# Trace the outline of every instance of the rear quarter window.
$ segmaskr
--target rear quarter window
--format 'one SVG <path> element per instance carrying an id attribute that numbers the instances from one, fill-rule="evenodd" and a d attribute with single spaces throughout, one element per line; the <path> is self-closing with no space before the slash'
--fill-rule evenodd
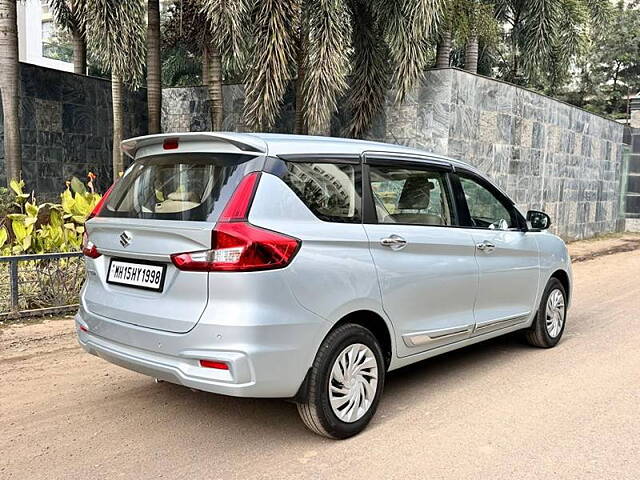
<path id="1" fill-rule="evenodd" d="M 360 166 L 351 164 L 286 162 L 286 171 L 282 177 L 284 181 L 319 219 L 330 222 L 353 223 L 361 222 Z"/>

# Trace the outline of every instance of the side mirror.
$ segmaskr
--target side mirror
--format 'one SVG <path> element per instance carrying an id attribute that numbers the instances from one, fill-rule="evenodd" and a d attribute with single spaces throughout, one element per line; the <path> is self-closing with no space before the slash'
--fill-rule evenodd
<path id="1" fill-rule="evenodd" d="M 551 224 L 551 220 L 549 216 L 545 213 L 541 211 L 531 210 L 527 212 L 527 216 L 526 218 L 529 225 L 530 229 L 535 230 L 544 230 L 549 228 Z"/>

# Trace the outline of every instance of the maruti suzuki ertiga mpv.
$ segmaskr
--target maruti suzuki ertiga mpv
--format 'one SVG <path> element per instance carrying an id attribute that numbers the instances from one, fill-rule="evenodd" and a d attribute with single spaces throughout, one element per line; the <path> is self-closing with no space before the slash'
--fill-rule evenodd
<path id="1" fill-rule="evenodd" d="M 386 372 L 458 348 L 521 329 L 536 347 L 554 347 L 562 337 L 571 289 L 571 265 L 564 242 L 544 230 L 551 224 L 548 215 L 534 210 L 523 216 L 513 202 L 473 167 L 454 160 L 403 147 L 379 143 L 305 136 L 222 133 L 189 133 L 140 137 L 123 142 L 123 151 L 135 161 L 108 192 L 88 222 L 83 248 L 88 273 L 76 319 L 79 342 L 88 352 L 121 366 L 163 380 L 205 391 L 233 396 L 290 398 L 297 403 L 303 421 L 313 432 L 342 439 L 360 432 L 374 415 L 383 390 Z"/>

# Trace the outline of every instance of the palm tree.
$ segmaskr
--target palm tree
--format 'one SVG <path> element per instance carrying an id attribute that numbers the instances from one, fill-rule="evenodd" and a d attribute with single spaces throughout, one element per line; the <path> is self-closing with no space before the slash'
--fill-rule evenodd
<path id="1" fill-rule="evenodd" d="M 223 126 L 224 112 L 223 87 L 223 72 L 238 72 L 243 70 L 246 62 L 247 46 L 247 27 L 250 15 L 251 4 L 250 0 L 203 0 L 202 12 L 206 19 L 205 55 L 203 55 L 203 64 L 208 66 L 207 84 L 212 108 L 212 124 L 213 130 L 221 130 Z"/>
<path id="2" fill-rule="evenodd" d="M 112 94 L 113 130 L 112 157 L 114 180 L 124 169 L 123 159 L 120 144 L 123 138 L 123 82 L 136 86 L 141 82 L 143 75 L 145 52 L 145 9 L 143 0 L 86 0 L 88 12 L 85 25 L 88 45 L 94 53 L 97 61 L 102 67 L 111 70 Z"/>
<path id="3" fill-rule="evenodd" d="M 501 23 L 509 25 L 506 38 L 509 49 L 509 57 L 503 66 L 502 77 L 512 82 L 529 84 L 547 76 L 551 71 L 553 75 L 567 74 L 572 60 L 588 41 L 589 31 L 596 31 L 607 22 L 611 7 L 609 0 L 540 0 L 534 1 L 508 0 L 495 0 L 495 16 Z"/>
<path id="4" fill-rule="evenodd" d="M 442 28 L 439 32 L 439 36 L 437 46 L 436 55 L 436 59 L 435 68 L 445 68 L 450 66 L 450 58 L 452 46 L 452 36 L 451 31 L 447 28 Z"/>
<path id="5" fill-rule="evenodd" d="M 86 14 L 86 0 L 48 0 L 48 3 L 57 24 L 70 32 L 72 36 L 73 55 L 74 73 L 85 75 L 87 71 L 87 62 L 86 39 L 84 28 L 84 18 Z"/>
<path id="6" fill-rule="evenodd" d="M 196 64 L 198 70 L 197 75 L 204 86 L 209 84 L 209 47 L 210 41 L 207 37 L 209 28 L 207 24 L 206 16 L 201 13 L 202 5 L 200 0 L 181 0 L 170 5 L 167 9 L 165 20 L 162 25 L 161 35 L 163 64 L 162 71 L 169 85 L 187 85 L 196 81 Z"/>
<path id="7" fill-rule="evenodd" d="M 160 11 L 159 0 L 148 0 L 147 5 L 148 16 L 147 33 L 147 93 L 148 115 L 148 133 L 153 134 L 161 132 L 161 108 L 162 104 L 160 46 Z"/>
<path id="8" fill-rule="evenodd" d="M 269 129 L 273 127 L 285 93 L 296 71 L 303 74 L 296 82 L 296 109 L 303 112 L 304 120 L 310 133 L 328 133 L 330 116 L 336 111 L 338 102 L 344 95 L 350 108 L 352 121 L 347 130 L 350 135 L 361 136 L 375 115 L 382 108 L 385 89 L 389 82 L 396 90 L 395 101 L 402 102 L 425 68 L 428 57 L 428 42 L 445 0 L 406 0 L 402 2 L 394 0 L 266 0 L 260 2 L 254 13 L 252 32 L 250 36 L 253 40 L 246 85 L 245 122 L 252 129 Z"/>
<path id="9" fill-rule="evenodd" d="M 493 46 L 498 43 L 499 33 L 499 25 L 494 15 L 494 5 L 484 0 L 447 0 L 442 20 L 438 27 L 438 41 L 436 57 L 436 68 L 449 67 L 452 45 L 459 45 L 464 47 L 464 69 L 476 74 L 478 69 L 479 45 L 480 41 L 487 46 Z"/>
<path id="10" fill-rule="evenodd" d="M 4 150 L 7 184 L 12 180 L 19 180 L 21 172 L 21 144 L 19 118 L 19 67 L 18 46 L 16 0 L 0 0 L 0 94 L 2 98 L 2 110 L 4 118 Z"/>

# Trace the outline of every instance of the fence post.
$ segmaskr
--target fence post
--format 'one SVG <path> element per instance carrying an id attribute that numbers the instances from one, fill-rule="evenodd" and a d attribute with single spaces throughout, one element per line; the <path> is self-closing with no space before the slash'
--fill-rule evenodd
<path id="1" fill-rule="evenodd" d="M 9 268 L 11 300 L 11 311 L 16 313 L 19 309 L 19 305 L 18 278 L 18 261 L 15 259 L 11 259 L 9 262 Z"/>

